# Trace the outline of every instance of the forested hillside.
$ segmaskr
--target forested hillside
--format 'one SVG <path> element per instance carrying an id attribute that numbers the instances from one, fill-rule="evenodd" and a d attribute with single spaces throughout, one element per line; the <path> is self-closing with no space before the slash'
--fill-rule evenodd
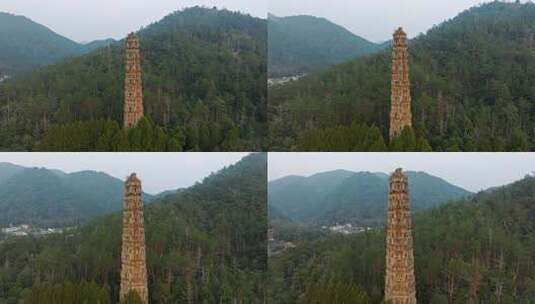
<path id="1" fill-rule="evenodd" d="M 26 72 L 39 67 L 54 63 L 64 58 L 85 54 L 97 48 L 109 45 L 113 40 L 94 41 L 87 44 L 81 44 L 73 41 L 54 32 L 46 27 L 31 20 L 23 16 L 18 16 L 6 13 L 0 12 L 0 78 L 3 74 L 12 76 L 22 72 Z"/>
<path id="2" fill-rule="evenodd" d="M 481 303 L 508 303 L 523 304 L 531 303 L 535 297 L 535 177 L 531 176 L 508 186 L 480 193 L 471 199 L 463 200 L 420 213 L 413 218 L 413 227 L 416 283 L 418 303 L 448 304 Z M 372 303 L 381 303 L 384 295 L 385 253 L 386 240 L 383 229 L 348 236 L 332 235 L 322 240 L 302 241 L 297 244 L 297 248 L 270 259 L 270 277 L 269 303 L 332 303 L 333 299 L 339 299 L 339 303 L 355 304 Z"/>
<path id="3" fill-rule="evenodd" d="M 268 19 L 268 71 L 269 77 L 292 76 L 326 68 L 338 63 L 367 54 L 379 51 L 382 47 L 352 33 L 346 29 L 323 18 L 303 15 L 299 16 L 281 17 L 270 15 Z"/>
<path id="4" fill-rule="evenodd" d="M 349 223 L 370 226 L 382 225 L 384 221 L 387 207 L 388 189 L 388 177 L 385 173 L 354 172 L 343 170 L 324 172 L 307 177 L 291 176 L 272 181 L 268 185 L 268 201 L 270 206 L 274 206 L 276 210 L 294 221 L 318 225 L 342 223 Z M 468 196 L 470 192 L 424 172 L 415 172 L 407 171 L 411 191 L 411 204 L 414 211 L 418 211 L 432 208 L 448 202 Z"/>
<path id="5" fill-rule="evenodd" d="M 42 168 L 27 168 L 5 163 L 0 163 L 0 226 L 27 224 L 39 227 L 61 227 L 81 224 L 100 215 L 120 210 L 122 206 L 124 188 L 123 181 L 104 173 L 92 171 L 85 171 L 68 174 L 61 171 Z M 146 201 L 150 201 L 152 196 L 144 193 Z"/>
<path id="6" fill-rule="evenodd" d="M 535 4 L 529 2 L 525 4 L 495 1 L 472 8 L 430 30 L 409 42 L 411 87 L 413 100 L 413 128 L 398 141 L 388 144 L 389 113 L 390 109 L 391 48 L 380 53 L 341 64 L 325 72 L 312 75 L 295 83 L 270 89 L 270 118 L 269 143 L 273 150 L 324 150 L 367 151 L 390 150 L 403 151 L 414 150 L 457 151 L 515 151 L 534 150 L 534 144 L 535 58 Z"/>
<path id="7" fill-rule="evenodd" d="M 143 76 L 145 119 L 128 132 L 121 130 L 124 93 L 124 40 L 89 54 L 40 69 L 28 76 L 10 80 L 0 85 L 0 149 L 10 150 L 93 151 L 171 151 L 194 150 L 212 151 L 225 150 L 259 150 L 266 127 L 266 81 L 267 26 L 265 20 L 230 11 L 195 7 L 173 13 L 159 21 L 139 31 Z"/>
<path id="8" fill-rule="evenodd" d="M 267 265 L 266 241 L 267 231 L 266 175 L 267 154 L 253 154 L 234 165 L 208 177 L 201 183 L 178 193 L 169 195 L 144 208 L 150 303 L 264 303 L 264 282 Z M 76 230 L 60 235 L 40 239 L 26 237 L 6 240 L 0 243 L 0 303 L 17 303 L 20 299 L 28 303 L 81 303 L 85 300 L 94 303 L 118 303 L 121 242 L 121 213 L 116 213 L 97 220 Z"/>

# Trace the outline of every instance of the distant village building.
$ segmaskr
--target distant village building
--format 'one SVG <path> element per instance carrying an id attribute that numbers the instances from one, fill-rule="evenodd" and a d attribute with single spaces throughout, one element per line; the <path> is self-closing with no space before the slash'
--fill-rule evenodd
<path id="1" fill-rule="evenodd" d="M 143 207 L 141 181 L 137 178 L 134 172 L 127 180 L 125 184 L 123 215 L 122 249 L 121 258 L 121 273 L 120 296 L 121 301 L 127 296 L 130 291 L 135 291 L 140 297 L 143 303 L 148 303 L 148 287 L 147 278 L 146 255 Z"/>
<path id="2" fill-rule="evenodd" d="M 46 235 L 62 233 L 70 229 L 71 228 L 45 228 L 33 227 L 28 224 L 22 224 L 18 226 L 13 226 L 0 229 L 1 233 L 7 236 L 22 237 L 30 235 L 35 237 L 46 236 Z"/>
<path id="3" fill-rule="evenodd" d="M 387 232 L 386 257 L 385 294 L 385 302 L 393 304 L 416 304 L 416 293 L 414 267 L 413 244 L 409 195 L 408 182 L 407 177 L 403 174 L 401 169 L 397 169 L 390 177 L 390 187 L 387 216 L 386 234 Z"/>
<path id="4" fill-rule="evenodd" d="M 4 75 L 0 74 L 0 83 L 1 83 L 10 78 L 10 76 L 8 75 Z"/>
<path id="5" fill-rule="evenodd" d="M 139 44 L 139 40 L 135 34 L 132 33 L 128 35 L 126 43 L 126 63 L 125 67 L 124 110 L 123 118 L 124 122 L 124 128 L 126 129 L 134 127 L 140 119 L 144 116 L 142 83 L 140 57 Z"/>
<path id="6" fill-rule="evenodd" d="M 287 241 L 277 240 L 275 237 L 275 233 L 274 228 L 269 228 L 268 231 L 268 257 L 276 256 L 277 255 L 281 254 L 286 251 L 292 249 L 297 247 L 294 243 Z"/>
<path id="7" fill-rule="evenodd" d="M 1 229 L 2 233 L 9 234 L 14 233 L 20 230 L 22 230 L 22 228 L 20 227 L 10 227 L 6 228 L 3 228 Z"/>
<path id="8" fill-rule="evenodd" d="M 406 34 L 401 27 L 393 35 L 392 71 L 391 88 L 391 100 L 390 123 L 389 135 L 391 140 L 400 135 L 404 128 L 412 126 L 411 99 L 409 73 L 409 58 L 407 38 Z"/>
<path id="9" fill-rule="evenodd" d="M 291 82 L 297 81 L 302 78 L 308 75 L 306 74 L 300 74 L 298 75 L 290 76 L 286 76 L 278 78 L 269 78 L 268 81 L 268 87 L 278 86 L 287 84 Z"/>
<path id="10" fill-rule="evenodd" d="M 348 224 L 337 224 L 328 228 L 331 232 L 336 233 L 344 234 L 346 235 L 364 232 L 371 229 L 369 227 L 365 227 L 355 226 L 350 223 L 346 223 Z"/>

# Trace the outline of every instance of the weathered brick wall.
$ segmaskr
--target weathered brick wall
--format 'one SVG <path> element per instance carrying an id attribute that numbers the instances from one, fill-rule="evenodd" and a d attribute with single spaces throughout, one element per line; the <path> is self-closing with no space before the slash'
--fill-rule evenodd
<path id="1" fill-rule="evenodd" d="M 387 217 L 387 236 L 386 259 L 385 292 L 385 300 L 393 304 L 416 304 L 416 298 L 412 233 L 408 183 L 407 177 L 403 174 L 401 169 L 397 169 L 390 177 L 390 187 Z"/>

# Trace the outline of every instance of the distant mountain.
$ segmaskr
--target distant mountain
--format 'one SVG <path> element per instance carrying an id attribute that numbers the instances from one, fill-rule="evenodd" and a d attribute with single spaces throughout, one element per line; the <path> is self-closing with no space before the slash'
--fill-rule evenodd
<path id="1" fill-rule="evenodd" d="M 155 200 L 158 199 L 166 197 L 166 196 L 176 194 L 181 192 L 185 190 L 181 188 L 180 189 L 166 190 L 159 193 L 153 196 Z"/>
<path id="2" fill-rule="evenodd" d="M 535 90 L 533 84 L 535 76 L 535 4 L 505 1 L 489 1 L 484 4 L 473 7 L 446 21 L 409 41 L 409 55 L 413 127 L 416 135 L 427 140 L 433 151 L 527 151 L 535 149 L 535 110 Z M 274 87 L 269 91 L 270 121 L 270 147 L 283 151 L 291 150 L 306 151 L 376 151 L 380 149 L 393 151 L 424 150 L 428 146 L 411 144 L 411 138 L 403 138 L 404 144 L 387 147 L 379 145 L 364 145 L 359 133 L 350 128 L 357 123 L 373 129 L 365 133 L 369 142 L 388 143 L 389 114 L 391 93 L 391 47 L 376 54 L 354 59 L 287 85 Z"/>
<path id="3" fill-rule="evenodd" d="M 268 216 L 270 220 L 270 222 L 275 221 L 291 222 L 291 220 L 286 216 L 277 208 L 272 205 L 269 205 L 268 208 Z"/>
<path id="4" fill-rule="evenodd" d="M 302 213 L 315 212 L 326 193 L 330 191 L 354 174 L 353 172 L 341 170 L 321 173 L 309 177 L 295 176 L 288 176 L 269 182 L 268 187 L 268 201 L 270 206 L 274 206 L 285 215 L 293 219 L 308 218 Z"/>
<path id="5" fill-rule="evenodd" d="M 85 54 L 97 48 L 105 46 L 115 42 L 112 39 L 97 41 L 86 44 L 80 44 L 58 34 L 48 28 L 29 19 L 23 16 L 19 16 L 7 13 L 0 12 L 0 76 L 5 74 L 10 75 L 23 71 L 27 71 L 42 66 L 54 63 L 64 58 Z"/>
<path id="6" fill-rule="evenodd" d="M 92 41 L 84 44 L 80 44 L 79 47 L 80 53 L 83 54 L 88 53 L 96 49 L 109 46 L 117 42 L 115 39 L 109 38 L 110 39 L 105 39 Z"/>
<path id="7" fill-rule="evenodd" d="M 316 174 L 309 177 L 290 176 L 270 182 L 268 189 L 268 202 L 283 214 L 295 221 L 312 222 L 319 224 L 342 222 L 353 222 L 372 225 L 384 221 L 387 204 L 388 190 L 388 175 L 382 173 L 354 172 L 339 170 Z M 442 179 L 423 172 L 409 172 L 405 172 L 409 179 L 411 200 L 413 211 L 417 211 L 432 208 L 444 203 L 470 195 L 470 192 L 453 185 Z"/>
<path id="8" fill-rule="evenodd" d="M 267 204 L 266 199 L 267 175 L 267 153 L 259 153 L 246 156 L 237 163 L 207 177 L 201 182 L 180 192 L 166 196 L 144 208 L 144 214 L 150 303 L 264 303 L 267 265 Z M 0 240 L 0 273 L 5 292 L 0 292 L 0 302 L 49 303 L 119 303 L 122 217 L 120 211 L 94 220 L 87 224 L 64 233 L 41 238 L 25 237 Z M 89 282 L 93 282 L 93 290 L 85 292 L 88 288 Z M 25 273 L 25 280 L 20 279 L 19 273 Z M 56 293 L 63 288 L 70 292 Z"/>
<path id="9" fill-rule="evenodd" d="M 0 163 L 0 225 L 28 223 L 40 226 L 62 226 L 79 224 L 100 215 L 116 211 L 122 209 L 124 182 L 101 172 L 85 171 L 68 174 L 58 170 L 51 170 L 43 168 L 26 168 L 6 163 Z M 151 195 L 145 194 L 146 203 L 152 199 Z"/>
<path id="10" fill-rule="evenodd" d="M 268 20 L 269 41 L 268 48 L 268 72 L 270 77 L 295 75 L 325 68 L 338 63 L 360 56 L 373 53 L 380 50 L 383 46 L 371 42 L 361 37 L 355 35 L 346 29 L 325 19 L 306 15 L 286 17 L 278 17 L 270 14 Z"/>
<path id="11" fill-rule="evenodd" d="M 139 30 L 140 47 L 143 82 L 143 99 L 146 119 L 138 125 L 146 126 L 145 130 L 131 129 L 130 133 L 143 133 L 148 140 L 136 141 L 139 135 L 122 133 L 125 63 L 124 40 L 86 54 L 35 70 L 27 76 L 16 77 L 0 84 L 0 107 L 8 107 L 13 115 L 4 115 L 1 111 L 0 150 L 88 151 L 260 151 L 266 130 L 267 112 L 266 64 L 267 48 L 267 21 L 237 12 L 212 8 L 193 7 L 171 13 L 162 19 Z"/>
<path id="12" fill-rule="evenodd" d="M 23 167 L 19 166 L 9 163 L 0 163 L 0 184 L 7 180 L 18 173 L 26 169 Z"/>

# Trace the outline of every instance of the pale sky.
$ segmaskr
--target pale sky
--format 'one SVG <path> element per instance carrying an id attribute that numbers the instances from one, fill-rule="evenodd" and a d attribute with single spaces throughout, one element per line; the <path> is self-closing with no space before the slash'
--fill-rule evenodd
<path id="1" fill-rule="evenodd" d="M 340 169 L 355 171 L 383 172 L 388 174 L 401 167 L 405 171 L 423 171 L 435 176 L 442 178 L 453 184 L 474 192 L 487 189 L 491 187 L 500 186 L 519 180 L 535 171 L 535 153 L 269 153 L 268 160 L 268 177 L 270 181 L 289 175 L 309 176 L 317 173 Z"/>
<path id="2" fill-rule="evenodd" d="M 445 20 L 453 18 L 461 12 L 471 7 L 482 3 L 491 2 L 490 0 L 371 0 L 308 0 L 304 1 L 274 0 L 269 0 L 269 12 L 278 16 L 301 15 L 310 15 L 326 18 L 346 28 L 355 34 L 374 42 L 383 42 L 390 39 L 395 29 L 402 26 L 411 38 L 416 36 L 420 33 L 424 33 L 434 25 L 438 25 Z"/>
<path id="3" fill-rule="evenodd" d="M 85 42 L 107 38 L 122 39 L 130 32 L 138 30 L 142 26 L 146 26 L 177 10 L 196 5 L 210 7 L 226 8 L 233 11 L 238 11 L 258 17 L 267 18 L 267 0 L 0 0 L 0 11 L 25 16 L 39 23 L 68 38 L 78 42 Z"/>
<path id="4" fill-rule="evenodd" d="M 189 187 L 212 173 L 237 162 L 249 153 L 0 153 L 0 162 L 7 162 L 26 167 L 44 167 L 48 169 L 58 169 L 67 173 L 89 170 L 103 172 L 124 181 L 132 172 L 136 172 L 142 183 L 143 190 L 148 193 L 155 194 L 167 190 Z"/>

